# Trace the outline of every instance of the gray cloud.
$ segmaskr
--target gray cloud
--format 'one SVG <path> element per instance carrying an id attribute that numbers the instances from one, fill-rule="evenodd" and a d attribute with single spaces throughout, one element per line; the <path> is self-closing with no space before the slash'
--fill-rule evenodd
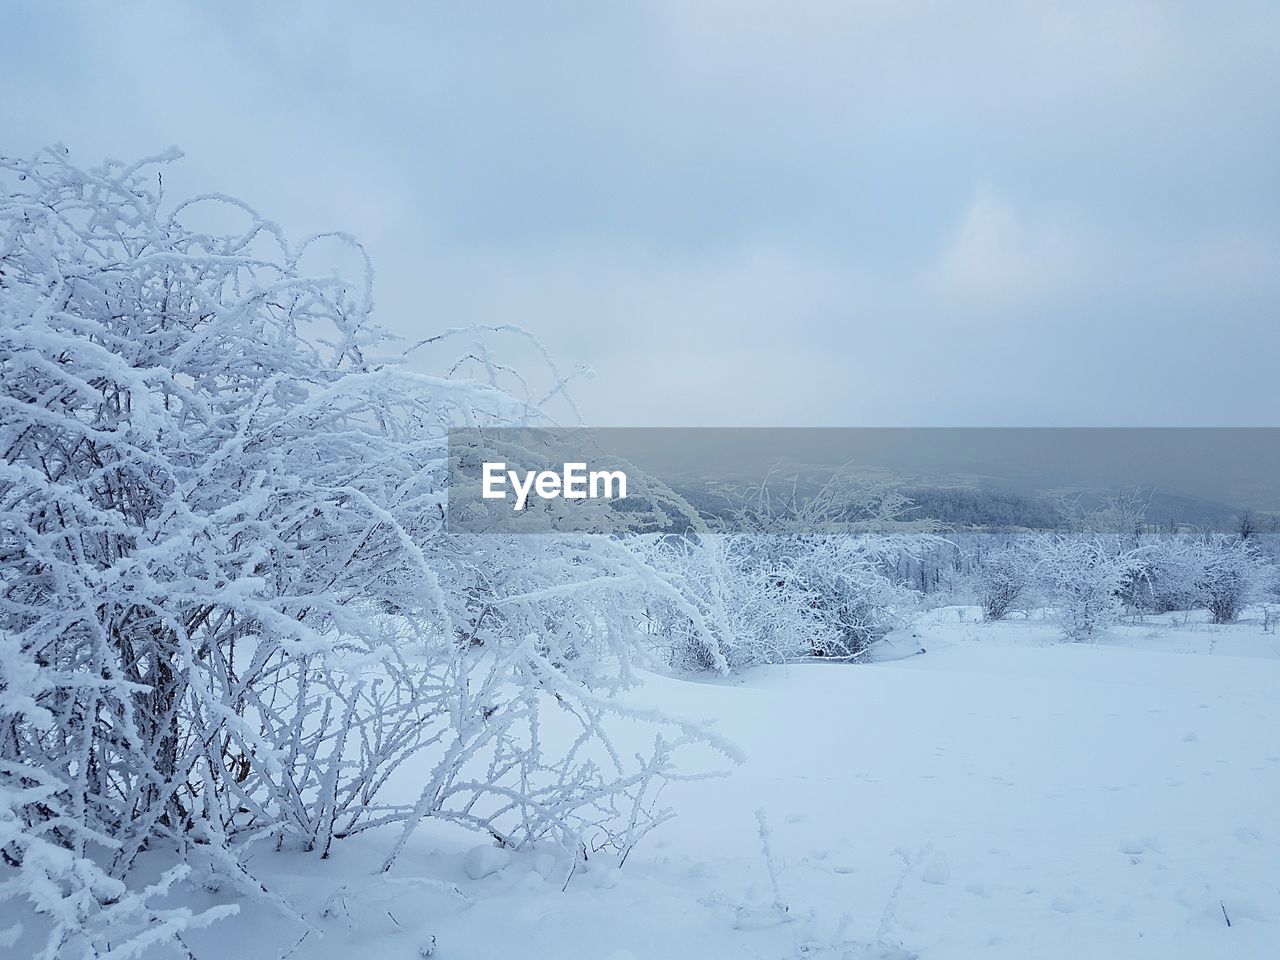
<path id="1" fill-rule="evenodd" d="M 1280 60 L 1280 11 L 1270 4 L 1032 3 L 966 5 L 674 3 L 562 4 L 465 8 L 366 5 L 20 6 L 7 15 L 16 47 L 0 63 L 8 153 L 62 139 L 82 158 L 140 155 L 176 143 L 188 152 L 170 190 L 222 189 L 245 197 L 297 234 L 338 227 L 360 234 L 376 259 L 381 321 L 406 336 L 459 323 L 521 323 L 539 336 L 566 365 L 590 364 L 597 376 L 577 389 L 590 422 L 628 424 L 1275 424 L 1280 235 Z"/>

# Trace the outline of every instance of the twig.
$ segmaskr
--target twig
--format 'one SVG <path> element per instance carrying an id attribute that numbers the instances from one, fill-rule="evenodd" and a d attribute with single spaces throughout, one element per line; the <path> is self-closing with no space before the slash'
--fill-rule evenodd
<path id="1" fill-rule="evenodd" d="M 291 949 L 286 953 L 282 955 L 281 960 L 287 960 L 296 953 L 303 943 L 310 935 L 312 931 L 308 929 Z"/>
<path id="2" fill-rule="evenodd" d="M 789 908 L 783 899 L 780 889 L 778 867 L 771 848 L 770 837 L 765 811 L 762 807 L 756 810 L 756 816 L 759 826 L 759 835 L 774 896 L 774 907 L 784 914 L 789 913 Z"/>

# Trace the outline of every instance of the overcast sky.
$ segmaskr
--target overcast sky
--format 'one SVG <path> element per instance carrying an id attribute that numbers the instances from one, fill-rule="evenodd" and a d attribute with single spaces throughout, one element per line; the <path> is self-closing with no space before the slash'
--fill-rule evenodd
<path id="1" fill-rule="evenodd" d="M 473 323 L 518 323 L 543 340 L 565 369 L 586 364 L 596 375 L 575 388 L 585 421 L 602 425 L 1278 425 L 1280 414 L 1280 3 L 1250 3 L 752 3 L 746 2 L 433 4 L 420 10 L 377 4 L 38 4 L 9 2 L 0 36 L 0 153 L 26 153 L 60 140 L 85 164 L 107 156 L 132 159 L 177 144 L 188 156 L 166 181 L 171 193 L 220 190 L 242 196 L 296 235 L 337 227 L 359 234 L 375 258 L 380 322 L 407 337 Z"/>

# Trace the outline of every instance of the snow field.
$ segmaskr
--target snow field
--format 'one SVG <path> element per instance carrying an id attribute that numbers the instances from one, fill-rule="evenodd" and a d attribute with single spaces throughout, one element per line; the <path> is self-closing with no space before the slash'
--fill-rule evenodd
<path id="1" fill-rule="evenodd" d="M 570 860 L 555 850 L 506 852 L 428 823 L 388 879 L 372 876 L 388 838 L 374 833 L 338 845 L 332 862 L 295 854 L 265 860 L 265 875 L 313 919 L 312 933 L 247 906 L 245 916 L 186 938 L 196 956 L 279 957 L 296 944 L 295 956 L 320 958 L 359 956 L 481 958 L 848 958 L 1270 957 L 1280 952 L 1280 655 L 1276 638 L 1249 622 L 1221 628 L 1168 616 L 1117 626 L 1096 645 L 1051 642 L 1053 627 L 1036 621 L 978 624 L 971 610 L 951 607 L 888 639 L 878 651 L 886 659 L 923 647 L 927 653 L 860 666 L 811 664 L 757 669 L 736 680 L 710 683 L 651 676 L 635 699 L 687 717 L 707 718 L 745 750 L 749 761 L 725 779 L 672 784 L 663 798 L 679 815 L 634 852 L 623 870 L 590 863 L 570 874 Z M 756 813 L 764 811 L 784 914 L 777 908 Z M 324 905 L 344 883 L 349 892 Z"/>

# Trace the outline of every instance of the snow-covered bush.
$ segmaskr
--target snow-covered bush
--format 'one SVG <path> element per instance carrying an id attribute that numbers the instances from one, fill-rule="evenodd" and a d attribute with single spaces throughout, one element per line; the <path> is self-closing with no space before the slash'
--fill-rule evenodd
<path id="1" fill-rule="evenodd" d="M 814 597 L 815 612 L 828 634 L 812 644 L 813 655 L 848 659 L 860 657 L 869 645 L 900 626 L 919 608 L 920 594 L 891 577 L 896 556 L 913 548 L 912 538 L 869 534 L 802 537 L 794 545 L 793 568 L 801 583 Z"/>
<path id="2" fill-rule="evenodd" d="M 650 607 L 645 614 L 649 632 L 672 666 L 730 671 L 757 664 L 785 662 L 806 657 L 857 659 L 872 642 L 901 624 L 919 606 L 919 594 L 901 582 L 899 559 L 935 542 L 931 536 L 874 532 L 885 528 L 923 531 L 933 526 L 900 519 L 906 502 L 892 491 L 837 477 L 802 502 L 788 497 L 770 502 L 763 487 L 733 521 L 740 532 L 647 538 L 651 561 L 680 591 L 679 603 L 669 599 Z"/>
<path id="3" fill-rule="evenodd" d="M 1216 623 L 1233 623 L 1248 604 L 1264 598 L 1275 573 L 1275 567 L 1253 539 L 1221 534 L 1171 534 L 1142 539 L 1131 555 L 1131 565 L 1122 591 L 1125 601 L 1135 609 L 1159 613 L 1173 610 L 1208 609 Z"/>
<path id="4" fill-rule="evenodd" d="M 1204 606 L 1209 610 L 1216 624 L 1234 623 L 1246 606 L 1263 596 L 1270 566 L 1251 539 L 1219 535 L 1205 538 L 1200 544 L 1203 560 L 1198 586 Z"/>
<path id="5" fill-rule="evenodd" d="M 1037 549 L 1037 573 L 1054 605 L 1055 612 L 1066 636 L 1074 642 L 1089 639 L 1118 617 L 1121 609 L 1120 592 L 1129 567 L 1129 558 L 1105 537 L 1085 535 L 1063 535 L 1039 539 Z"/>
<path id="6" fill-rule="evenodd" d="M 633 627 L 648 591 L 674 592 L 621 541 L 598 538 L 461 539 L 445 535 L 445 429 L 453 423 L 528 423 L 535 408 L 491 382 L 425 377 L 374 355 L 385 338 L 371 323 L 370 271 L 354 283 L 308 277 L 302 262 L 318 243 L 356 244 L 337 234 L 289 245 L 276 227 L 227 197 L 204 197 L 165 209 L 155 162 L 76 169 L 59 150 L 32 161 L 3 161 L 9 179 L 0 207 L 0 828 L 0 903 L 24 897 L 39 916 L 46 958 L 99 956 L 110 924 L 112 956 L 123 956 L 218 915 L 157 910 L 151 901 L 188 868 L 257 896 L 266 894 L 241 866 L 245 844 L 266 838 L 326 854 L 333 839 L 378 824 L 400 824 L 404 841 L 423 817 L 447 818 L 512 845 L 551 836 L 578 856 L 603 846 L 623 852 L 663 814 L 652 802 L 679 746 L 706 734 L 622 707 L 611 695 L 629 684 Z M 640 718 L 658 727 L 649 755 L 626 760 L 606 733 L 609 716 Z M 132 889 L 126 880 L 142 851 L 164 851 L 183 864 L 156 888 Z M 202 202 L 229 208 L 244 225 L 230 234 L 204 234 L 182 225 Z M 396 806 L 381 797 L 395 775 L 417 778 L 419 801 Z M 543 733 L 548 710 L 576 728 L 559 750 Z"/>
<path id="7" fill-rule="evenodd" d="M 1121 589 L 1121 595 L 1126 605 L 1134 610 L 1151 613 L 1161 613 L 1178 610 L 1189 610 L 1201 605 L 1202 598 L 1201 583 L 1204 570 L 1204 555 L 1194 537 L 1173 534 L 1142 537 L 1132 555 L 1132 561 Z"/>
<path id="8" fill-rule="evenodd" d="M 646 539 L 652 564 L 663 571 L 678 588 L 678 596 L 656 596 L 646 607 L 645 623 L 652 642 L 667 663 L 679 669 L 730 672 L 758 664 L 781 663 L 811 655 L 815 649 L 835 644 L 838 634 L 820 618 L 818 598 L 787 565 L 767 565 L 761 559 L 756 538 L 743 535 L 703 534 L 682 536 L 655 536 Z"/>
<path id="9" fill-rule="evenodd" d="M 806 596 L 824 630 L 810 643 L 810 655 L 849 659 L 861 656 L 870 644 L 898 626 L 919 606 L 920 595 L 899 579 L 900 559 L 942 544 L 932 533 L 937 527 L 933 520 L 909 518 L 913 505 L 895 486 L 869 481 L 841 470 L 820 486 L 811 497 L 770 497 L 768 482 L 764 482 L 736 519 L 743 528 L 759 532 L 747 538 L 756 561 L 768 571 L 786 575 Z"/>
<path id="10" fill-rule="evenodd" d="M 985 619 L 991 621 L 1003 620 L 1024 597 L 1034 578 L 1035 558 L 1023 544 L 1011 543 L 981 550 L 975 556 L 972 577 L 973 588 Z"/>
<path id="11" fill-rule="evenodd" d="M 242 829 L 270 827 L 281 835 L 324 820 L 299 814 L 337 764 L 333 731 L 321 727 L 308 743 L 289 739 L 311 725 L 310 664 L 333 663 L 349 653 L 341 644 L 376 646 L 361 603 L 384 594 L 412 610 L 440 595 L 415 539 L 438 498 L 431 491 L 428 448 L 408 436 L 411 422 L 432 415 L 405 379 L 373 372 L 366 361 L 368 291 L 300 277 L 296 258 L 270 226 L 254 219 L 240 236 L 211 237 L 181 228 L 182 206 L 166 216 L 141 164 L 80 171 L 55 154 L 32 164 L 6 164 L 21 180 L 0 206 L 0 383 L 0 490 L 4 688 L 3 793 L 39 785 L 39 795 L 16 802 L 16 830 L 3 851 L 22 879 L 15 887 L 52 920 L 49 955 L 92 955 L 90 908 L 126 896 L 120 883 L 142 850 L 164 845 L 211 869 Z M 37 843 L 60 846 L 72 867 L 53 877 Z M 100 862 L 113 883 L 84 884 L 77 877 Z M 234 880 L 244 876 L 228 862 L 222 872 Z"/>

